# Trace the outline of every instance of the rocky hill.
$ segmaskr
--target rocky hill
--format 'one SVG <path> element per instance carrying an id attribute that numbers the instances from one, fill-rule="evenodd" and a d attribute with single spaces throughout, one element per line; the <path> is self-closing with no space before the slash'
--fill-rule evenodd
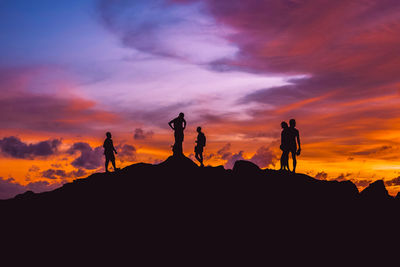
<path id="1" fill-rule="evenodd" d="M 141 163 L 132 165 L 114 173 L 97 173 L 83 179 L 78 179 L 51 192 L 37 193 L 27 192 L 12 199 L 0 202 L 3 226 L 40 239 L 51 239 L 53 234 L 58 233 L 56 242 L 77 242 L 87 247 L 129 244 L 128 248 L 138 257 L 150 260 L 195 259 L 206 262 L 217 255 L 219 259 L 238 260 L 244 252 L 258 255 L 281 253 L 295 248 L 298 253 L 311 247 L 316 251 L 340 244 L 341 250 L 356 243 L 360 246 L 366 232 L 370 241 L 372 237 L 380 239 L 384 238 L 379 231 L 370 231 L 384 227 L 398 227 L 400 200 L 389 196 L 382 181 L 375 182 L 361 192 L 349 181 L 342 182 L 317 180 L 306 175 L 272 170 L 262 170 L 253 163 L 246 161 L 237 161 L 232 170 L 225 170 L 222 166 L 200 168 L 187 157 L 170 157 L 163 163 L 156 165 Z"/>

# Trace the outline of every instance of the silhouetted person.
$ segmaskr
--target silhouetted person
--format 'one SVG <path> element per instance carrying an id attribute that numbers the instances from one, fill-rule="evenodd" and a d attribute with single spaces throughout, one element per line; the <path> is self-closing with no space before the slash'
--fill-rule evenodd
<path id="1" fill-rule="evenodd" d="M 280 161 L 280 170 L 286 170 L 290 171 L 289 166 L 289 140 L 290 136 L 288 124 L 284 121 L 281 124 L 282 129 L 281 136 L 281 143 L 280 148 L 282 151 L 282 153 Z"/>
<path id="2" fill-rule="evenodd" d="M 183 151 L 182 144 L 184 140 L 184 130 L 186 127 L 186 122 L 184 118 L 184 113 L 180 113 L 178 117 L 170 121 L 168 124 L 174 131 L 175 142 L 173 148 L 173 154 L 176 155 L 183 155 Z"/>
<path id="3" fill-rule="evenodd" d="M 197 127 L 198 137 L 197 135 L 197 140 L 195 141 L 197 145 L 195 147 L 195 157 L 200 163 L 202 168 L 203 166 L 204 168 L 203 161 L 203 151 L 206 144 L 206 138 L 203 132 L 201 132 L 201 127 Z"/>
<path id="4" fill-rule="evenodd" d="M 104 149 L 105 161 L 105 171 L 108 172 L 108 167 L 110 160 L 113 166 L 115 172 L 119 168 L 116 168 L 114 152 L 117 154 L 117 152 L 113 145 L 113 142 L 111 138 L 112 137 L 110 132 L 107 132 L 106 134 L 107 138 L 105 140 L 103 145 Z"/>
<path id="5" fill-rule="evenodd" d="M 299 132 L 295 127 L 296 125 L 296 121 L 293 119 L 292 118 L 289 122 L 290 127 L 289 128 L 289 138 L 288 145 L 289 151 L 292 155 L 293 163 L 293 172 L 295 172 L 296 167 L 297 163 L 296 156 L 300 155 L 301 151 L 300 141 Z M 297 147 L 297 143 L 298 145 L 298 150 Z"/>

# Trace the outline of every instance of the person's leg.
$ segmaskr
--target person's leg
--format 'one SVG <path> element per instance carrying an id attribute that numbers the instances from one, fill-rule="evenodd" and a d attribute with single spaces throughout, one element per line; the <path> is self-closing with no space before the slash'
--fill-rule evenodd
<path id="1" fill-rule="evenodd" d="M 291 155 L 292 153 L 293 165 L 293 173 L 295 173 L 297 163 L 296 156 L 296 152 L 293 152 L 292 150 Z"/>
<path id="2" fill-rule="evenodd" d="M 176 143 L 173 143 L 175 144 L 170 147 L 172 147 L 173 155 L 176 155 Z"/>
<path id="3" fill-rule="evenodd" d="M 280 170 L 283 170 L 285 166 L 284 163 L 284 157 L 285 153 L 283 150 L 282 153 L 280 160 Z"/>
<path id="4" fill-rule="evenodd" d="M 183 154 L 182 142 L 180 142 L 176 143 L 177 148 L 176 146 L 177 152 L 179 155 Z"/>
<path id="5" fill-rule="evenodd" d="M 105 171 L 108 172 L 109 159 L 110 158 L 106 157 L 105 164 Z"/>
<path id="6" fill-rule="evenodd" d="M 112 158 L 111 161 L 115 172 L 117 170 L 115 162 L 115 158 Z"/>
<path id="7" fill-rule="evenodd" d="M 290 171 L 289 166 L 289 152 L 290 151 L 287 150 L 283 151 L 283 169 L 286 170 Z"/>
<path id="8" fill-rule="evenodd" d="M 183 154 L 183 150 L 182 146 L 183 140 L 184 139 L 183 132 L 179 131 L 175 131 L 174 135 L 175 139 L 175 149 L 177 154 L 180 155 L 178 154 Z"/>
<path id="9" fill-rule="evenodd" d="M 199 156 L 200 160 L 199 160 L 201 164 L 202 167 L 204 167 L 203 161 L 203 157 L 202 152 L 203 154 L 202 150 L 199 154 Z"/>
<path id="10" fill-rule="evenodd" d="M 196 150 L 195 155 L 195 157 L 200 163 L 200 159 L 199 154 Z"/>
<path id="11" fill-rule="evenodd" d="M 175 131 L 174 135 L 175 139 L 174 150 L 173 148 L 174 155 L 178 155 L 178 156 L 183 154 L 182 144 L 183 140 L 183 133 L 178 131 Z"/>
<path id="12" fill-rule="evenodd" d="M 179 146 L 178 144 L 179 151 L 177 152 L 181 155 L 183 155 L 183 147 L 184 135 L 183 131 L 181 133 L 180 131 L 178 135 Z"/>

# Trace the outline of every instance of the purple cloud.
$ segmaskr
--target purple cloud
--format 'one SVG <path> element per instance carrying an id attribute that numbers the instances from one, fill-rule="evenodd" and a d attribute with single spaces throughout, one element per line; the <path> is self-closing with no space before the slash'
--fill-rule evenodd
<path id="1" fill-rule="evenodd" d="M 223 146 L 220 150 L 217 151 L 217 155 L 221 157 L 221 159 L 226 160 L 228 160 L 232 155 L 231 151 L 230 153 L 231 144 L 229 143 L 227 143 L 227 144 Z"/>
<path id="2" fill-rule="evenodd" d="M 226 161 L 225 168 L 229 169 L 233 168 L 235 162 L 239 160 L 247 160 L 251 161 L 256 164 L 261 168 L 267 167 L 272 164 L 274 166 L 278 158 L 272 146 L 267 146 L 269 147 L 264 146 L 260 147 L 253 156 L 249 159 L 245 159 L 243 155 L 245 151 L 240 151 L 237 153 L 233 153 L 230 151 L 231 147 L 231 143 L 228 143 L 225 145 L 214 154 L 207 155 L 208 160 L 212 157 L 219 158 Z"/>
<path id="3" fill-rule="evenodd" d="M 318 172 L 315 176 L 316 179 L 323 180 L 327 180 L 328 174 L 326 172 L 322 171 L 323 172 Z"/>
<path id="4" fill-rule="evenodd" d="M 120 161 L 122 162 L 126 161 L 131 162 L 136 160 L 136 149 L 134 146 L 126 144 L 122 144 L 124 145 L 118 145 L 116 148 L 118 152 L 117 156 Z"/>
<path id="5" fill-rule="evenodd" d="M 385 184 L 388 186 L 399 186 L 400 184 L 400 176 L 399 176 L 395 178 L 387 181 L 385 181 Z"/>
<path id="6" fill-rule="evenodd" d="M 349 177 L 353 174 L 351 173 L 347 173 L 345 174 L 343 173 L 341 174 L 333 180 L 340 181 L 342 181 L 349 180 Z"/>
<path id="7" fill-rule="evenodd" d="M 3 129 L 11 129 L 30 130 L 44 132 L 67 133 L 80 133 L 84 130 L 87 132 L 99 125 L 107 124 L 118 121 L 118 116 L 114 113 L 99 109 L 94 101 L 76 96 L 72 94 L 59 93 L 56 88 L 65 85 L 59 83 L 71 83 L 68 79 L 63 77 L 61 82 L 56 79 L 60 74 L 56 72 L 54 73 L 51 68 L 45 68 L 38 66 L 27 68 L 0 67 L 0 89 L 2 92 L 0 99 L 0 124 Z"/>
<path id="8" fill-rule="evenodd" d="M 264 147 L 260 147 L 252 157 L 250 160 L 251 161 L 256 164 L 261 168 L 264 168 L 270 166 L 268 165 L 272 165 L 274 166 L 278 159 L 278 157 L 276 153 L 271 147 L 267 147 L 263 146 Z"/>
<path id="9" fill-rule="evenodd" d="M 226 34 L 223 25 L 216 26 L 216 22 L 208 14 L 204 13 L 204 5 L 201 3 L 195 3 L 177 4 L 172 1 L 166 0 L 149 1 L 147 0 L 125 1 L 112 1 L 102 0 L 98 6 L 99 15 L 104 26 L 119 37 L 123 45 L 148 53 L 159 56 L 176 58 L 197 63 L 204 63 L 213 62 L 233 55 L 237 52 L 237 48 L 223 38 Z"/>
<path id="10" fill-rule="evenodd" d="M 154 133 L 153 131 L 147 131 L 147 132 L 140 128 L 136 128 L 134 132 L 134 139 L 137 140 L 143 140 L 148 139 L 152 137 Z"/>
<path id="11" fill-rule="evenodd" d="M 359 151 L 352 153 L 352 155 L 361 156 L 367 156 L 377 154 L 382 154 L 391 152 L 393 150 L 392 146 L 389 146 L 385 145 L 383 146 L 371 149 L 367 149 L 365 150 Z"/>
<path id="12" fill-rule="evenodd" d="M 48 169 L 44 171 L 40 173 L 41 174 L 43 178 L 52 179 L 60 179 L 73 178 L 80 177 L 86 175 L 86 171 L 85 171 L 82 169 L 75 170 L 70 172 L 66 172 L 65 170 L 59 169 Z"/>
<path id="13" fill-rule="evenodd" d="M 24 193 L 24 192 L 29 190 L 33 191 L 37 193 L 45 191 L 49 191 L 59 187 L 63 184 L 61 183 L 53 183 L 51 184 L 46 181 L 40 181 L 32 182 L 26 185 L 23 185 L 15 181 L 15 179 L 11 178 L 5 179 L 1 177 L 0 178 L 0 199 L 6 199 L 11 198 L 18 194 Z"/>
<path id="14" fill-rule="evenodd" d="M 239 153 L 231 154 L 231 155 L 228 159 L 224 166 L 227 169 L 232 169 L 236 161 L 240 160 L 244 160 L 243 153 L 245 152 L 241 151 L 237 152 Z"/>
<path id="15" fill-rule="evenodd" d="M 26 191 L 26 188 L 15 181 L 13 178 L 5 179 L 1 177 L 0 178 L 0 199 L 5 199 L 10 198 L 18 194 L 22 193 Z"/>
<path id="16" fill-rule="evenodd" d="M 75 143 L 69 148 L 70 149 L 66 152 L 70 154 L 80 153 L 79 157 L 72 161 L 71 165 L 77 168 L 81 168 L 91 170 L 96 169 L 102 166 L 104 162 L 104 159 L 103 148 L 101 147 L 92 148 L 88 143 L 82 142 L 77 142 L 79 143 Z"/>
<path id="17" fill-rule="evenodd" d="M 65 170 L 58 169 L 58 170 L 53 169 L 50 169 L 46 170 L 41 173 L 44 178 L 53 179 L 62 178 L 66 178 L 67 176 L 67 172 L 66 174 Z"/>
<path id="18" fill-rule="evenodd" d="M 52 155 L 56 153 L 59 145 L 61 144 L 61 140 L 55 139 L 44 141 L 32 144 L 28 144 L 21 141 L 18 137 L 10 136 L 11 137 L 6 137 L 0 140 L 0 149 L 3 154 L 7 156 L 15 158 L 28 159 L 32 159 L 37 156 L 44 157 Z"/>

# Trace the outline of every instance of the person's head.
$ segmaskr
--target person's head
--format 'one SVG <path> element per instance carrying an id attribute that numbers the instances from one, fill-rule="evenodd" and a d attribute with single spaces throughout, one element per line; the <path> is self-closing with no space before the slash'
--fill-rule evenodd
<path id="1" fill-rule="evenodd" d="M 295 119 L 292 119 L 289 121 L 290 127 L 295 127 L 296 126 L 296 122 Z"/>
<path id="2" fill-rule="evenodd" d="M 200 126 L 198 127 L 197 128 L 197 132 L 200 133 L 202 128 Z"/>
<path id="3" fill-rule="evenodd" d="M 288 124 L 284 121 L 282 121 L 281 124 L 282 129 L 288 128 Z"/>
<path id="4" fill-rule="evenodd" d="M 107 132 L 106 134 L 107 138 L 111 138 L 112 136 L 110 132 Z"/>
<path id="5" fill-rule="evenodd" d="M 180 112 L 182 113 L 179 113 L 179 117 L 182 118 L 184 118 L 184 113 Z"/>

